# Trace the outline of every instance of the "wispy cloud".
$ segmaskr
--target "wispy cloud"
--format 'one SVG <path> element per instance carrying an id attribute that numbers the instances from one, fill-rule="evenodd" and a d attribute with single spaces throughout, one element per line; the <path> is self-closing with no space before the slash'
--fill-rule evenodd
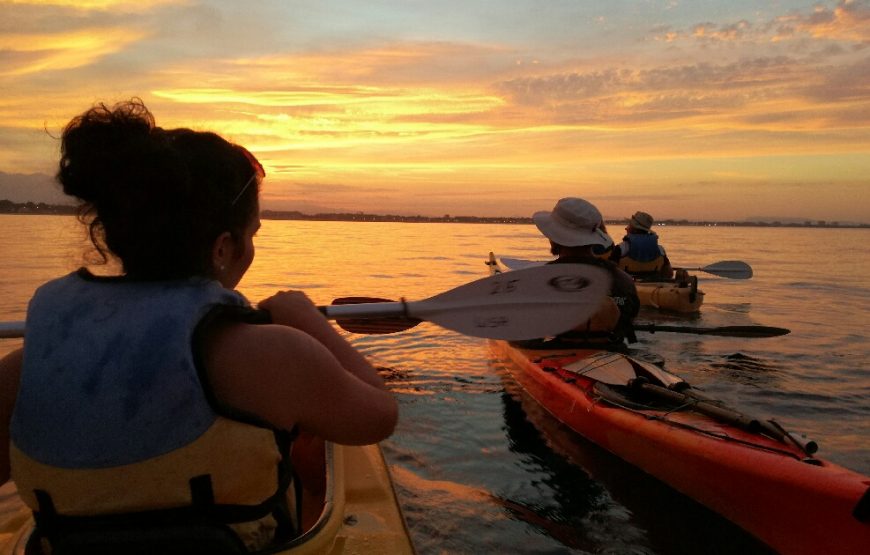
<path id="1" fill-rule="evenodd" d="M 171 4 L 179 4 L 188 3 L 183 0 L 0 0 L 0 5 L 6 4 L 10 5 L 71 8 L 80 11 L 104 11 L 111 10 L 142 11 L 150 9 L 156 6 Z"/>
<path id="2" fill-rule="evenodd" d="M 861 0 L 841 0 L 833 9 L 821 5 L 817 6 L 811 14 L 794 13 L 782 16 L 776 19 L 774 40 L 785 40 L 803 35 L 809 35 L 815 38 L 855 42 L 867 45 L 870 41 L 870 4 Z"/>
<path id="3" fill-rule="evenodd" d="M 131 44 L 145 38 L 145 33 L 137 30 L 121 28 L 80 29 L 69 33 L 47 34 L 0 34 L 0 51 L 3 51 L 5 60 L 0 67 L 0 76 L 18 76 L 47 71 L 69 70 L 92 64 L 106 56 L 123 50 Z"/>
<path id="4" fill-rule="evenodd" d="M 655 39 L 669 43 L 688 40 L 709 44 L 719 42 L 741 42 L 761 44 L 809 38 L 848 42 L 866 45 L 870 40 L 870 5 L 864 0 L 840 0 L 834 7 L 817 5 L 810 14 L 797 11 L 754 22 L 744 19 L 728 22 L 698 22 L 686 28 L 661 27 L 655 31 Z"/>
<path id="5" fill-rule="evenodd" d="M 835 121 L 839 127 L 865 128 L 870 122 L 870 58 L 839 66 L 783 56 L 749 58 L 726 64 L 703 63 L 656 67 L 647 69 L 613 68 L 584 73 L 555 74 L 514 79 L 498 84 L 497 88 L 516 104 L 537 110 L 537 117 L 551 122 L 615 126 L 692 121 L 698 124 L 728 127 L 750 127 L 763 121 L 788 123 L 802 127 L 816 127 L 810 122 Z M 845 112 L 851 114 L 847 120 L 839 116 Z M 801 125 L 802 119 L 811 125 Z"/>

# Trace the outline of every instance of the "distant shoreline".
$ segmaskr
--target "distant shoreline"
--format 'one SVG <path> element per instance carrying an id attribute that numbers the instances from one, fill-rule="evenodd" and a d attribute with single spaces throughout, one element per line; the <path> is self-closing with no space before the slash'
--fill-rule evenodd
<path id="1" fill-rule="evenodd" d="M 261 219 L 282 220 L 322 221 L 379 222 L 418 223 L 463 223 L 486 224 L 533 224 L 532 219 L 528 217 L 506 217 L 446 216 L 434 217 L 418 215 L 414 216 L 368 214 L 362 213 L 329 213 L 307 214 L 295 211 L 262 210 L 260 214 Z M 684 219 L 676 220 L 664 219 L 657 223 L 662 226 L 741 227 L 782 227 L 805 228 L 835 228 L 839 229 L 858 228 L 870 228 L 870 224 L 860 223 L 817 221 L 791 222 L 769 221 L 761 222 L 745 221 L 741 222 L 725 221 L 693 221 Z M 75 215 L 78 211 L 76 206 L 27 202 L 18 204 L 8 200 L 0 200 L 0 214 L 49 215 Z M 621 225 L 626 223 L 627 219 L 606 221 L 607 225 Z"/>

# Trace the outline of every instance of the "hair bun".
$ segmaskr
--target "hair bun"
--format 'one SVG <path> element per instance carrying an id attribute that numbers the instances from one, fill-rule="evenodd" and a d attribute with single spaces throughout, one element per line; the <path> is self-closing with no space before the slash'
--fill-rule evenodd
<path id="1" fill-rule="evenodd" d="M 134 160 L 141 159 L 162 140 L 151 135 L 156 126 L 153 117 L 139 98 L 110 107 L 101 103 L 74 119 L 65 127 L 62 137 L 60 166 L 57 177 L 65 193 L 91 203 L 98 203 L 107 196 L 122 192 L 113 189 L 129 181 L 125 176 L 136 170 Z"/>
<path id="2" fill-rule="evenodd" d="M 249 152 L 214 133 L 181 128 L 164 130 L 156 126 L 153 117 L 139 98 L 110 107 L 100 103 L 72 120 L 63 131 L 60 164 L 57 177 L 65 192 L 82 200 L 79 218 L 89 229 L 91 242 L 104 259 L 108 253 L 121 259 L 125 274 L 136 279 L 167 279 L 197 275 L 213 277 L 212 250 L 215 240 L 226 231 L 236 240 L 241 240 L 258 208 L 258 187 L 263 175 L 262 166 Z"/>

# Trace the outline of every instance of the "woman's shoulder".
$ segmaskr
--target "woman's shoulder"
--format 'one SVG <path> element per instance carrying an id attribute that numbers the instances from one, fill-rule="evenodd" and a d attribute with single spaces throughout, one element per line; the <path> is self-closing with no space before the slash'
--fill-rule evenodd
<path id="1" fill-rule="evenodd" d="M 202 333 L 201 361 L 209 382 L 217 397 L 226 404 L 269 420 L 268 413 L 259 412 L 261 401 L 251 402 L 254 398 L 262 399 L 270 397 L 263 389 L 296 391 L 304 379 L 304 370 L 317 365 L 323 349 L 312 337 L 294 328 L 272 324 L 254 324 L 225 319 L 210 324 Z"/>
<path id="2" fill-rule="evenodd" d="M 250 361 L 284 357 L 289 353 L 297 352 L 302 349 L 316 348 L 317 341 L 309 335 L 293 327 L 227 318 L 222 318 L 209 326 L 205 333 L 206 349 L 224 356 L 240 354 Z"/>

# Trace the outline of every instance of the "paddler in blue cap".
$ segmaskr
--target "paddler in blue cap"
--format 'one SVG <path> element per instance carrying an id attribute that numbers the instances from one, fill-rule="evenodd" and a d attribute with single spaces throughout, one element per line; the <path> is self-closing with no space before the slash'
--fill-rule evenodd
<path id="1" fill-rule="evenodd" d="M 654 222 L 653 217 L 646 212 L 638 211 L 630 219 L 625 229 L 627 233 L 623 238 L 622 242 L 614 247 L 611 253 L 610 258 L 618 267 L 639 279 L 647 281 L 670 280 L 674 273 L 664 248 L 659 243 L 657 234 L 651 229 Z"/>

